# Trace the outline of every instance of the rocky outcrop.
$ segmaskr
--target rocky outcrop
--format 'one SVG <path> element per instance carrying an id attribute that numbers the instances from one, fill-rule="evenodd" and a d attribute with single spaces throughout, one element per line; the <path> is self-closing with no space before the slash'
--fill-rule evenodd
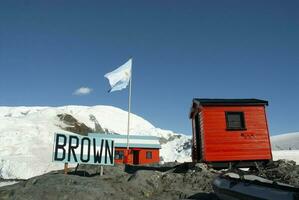
<path id="1" fill-rule="evenodd" d="M 89 115 L 90 121 L 94 122 L 95 126 L 94 128 L 94 132 L 101 133 L 103 133 L 107 131 L 103 129 L 98 121 L 94 115 L 91 114 Z"/>
<path id="2" fill-rule="evenodd" d="M 71 115 L 69 114 L 58 114 L 57 117 L 67 126 L 60 126 L 60 128 L 62 128 L 64 130 L 75 133 L 86 136 L 89 133 L 95 132 L 91 128 L 87 126 L 83 123 L 78 122 L 78 120 Z"/>
<path id="3" fill-rule="evenodd" d="M 277 160 L 279 161 L 274 161 L 270 162 L 260 171 L 252 170 L 254 171 L 249 171 L 249 173 L 254 174 L 273 181 L 280 182 L 288 184 L 293 185 L 299 188 L 299 165 L 296 165 L 296 162 L 288 160 Z"/>
<path id="4" fill-rule="evenodd" d="M 170 200 L 191 198 L 200 195 L 201 199 L 211 199 L 215 198 L 212 192 L 211 182 L 216 173 L 207 169 L 205 165 L 197 166 L 193 164 L 187 164 L 171 163 L 173 164 L 140 166 L 127 166 L 123 165 L 107 166 L 104 167 L 104 175 L 100 177 L 100 166 L 90 165 L 80 165 L 75 173 L 74 168 L 68 175 L 64 175 L 62 171 L 56 171 L 40 176 L 32 178 L 27 181 L 21 182 L 17 184 L 3 187 L 0 188 L 0 199 L 42 199 L 46 200 L 55 199 L 72 199 L 76 200 L 87 199 L 101 199 L 105 200 L 114 199 L 126 200 L 151 199 L 163 199 Z"/>
<path id="5" fill-rule="evenodd" d="M 191 143 L 191 139 L 190 139 L 186 142 L 182 144 L 184 145 L 180 146 L 181 147 L 176 150 L 179 152 L 179 153 L 183 151 L 190 151 L 192 146 Z"/>
<path id="6" fill-rule="evenodd" d="M 182 163 L 172 162 L 174 163 L 157 164 L 142 166 L 132 166 L 126 165 L 104 166 L 104 175 L 100 177 L 100 166 L 92 165 L 80 165 L 76 171 L 72 168 L 68 175 L 64 175 L 62 171 L 54 171 L 47 174 L 29 179 L 13 185 L 0 187 L 0 199 L 31 199 L 29 200 L 42 199 L 46 200 L 55 199 L 72 199 L 76 200 L 87 199 L 99 199 L 107 200 L 114 199 L 127 200 L 150 199 L 154 200 L 163 199 L 167 200 L 184 199 L 198 199 L 205 200 L 209 199 L 213 200 L 217 200 L 212 188 L 212 180 L 219 174 L 224 172 L 223 170 L 219 171 L 209 168 L 203 163 Z M 279 182 L 291 184 L 297 186 L 299 178 L 299 166 L 292 161 L 280 160 L 268 164 L 262 171 L 242 171 L 249 174 L 259 173 L 264 174 L 265 178 Z"/>
<path id="7" fill-rule="evenodd" d="M 175 139 L 179 139 L 183 136 L 181 135 L 175 134 L 177 135 L 172 135 L 167 139 L 163 137 L 159 138 L 159 141 L 161 145 L 164 144 L 168 143 L 166 142 L 174 141 Z"/>

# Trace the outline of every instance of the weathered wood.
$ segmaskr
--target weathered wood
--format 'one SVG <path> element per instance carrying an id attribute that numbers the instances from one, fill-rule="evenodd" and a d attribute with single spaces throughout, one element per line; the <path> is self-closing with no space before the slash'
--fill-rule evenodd
<path id="1" fill-rule="evenodd" d="M 100 166 L 100 176 L 103 176 L 103 166 Z"/>

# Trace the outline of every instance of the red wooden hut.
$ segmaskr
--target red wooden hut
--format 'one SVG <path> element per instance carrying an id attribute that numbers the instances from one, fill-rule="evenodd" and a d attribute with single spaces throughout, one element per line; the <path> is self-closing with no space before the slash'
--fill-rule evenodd
<path id="1" fill-rule="evenodd" d="M 137 148 L 131 147 L 129 151 L 129 155 L 128 162 L 125 164 L 135 164 L 133 165 L 146 164 L 159 163 L 160 159 L 159 154 L 159 148 Z M 124 163 L 125 155 L 127 149 L 123 147 L 122 148 L 116 147 L 115 150 L 115 163 Z"/>
<path id="2" fill-rule="evenodd" d="M 161 147 L 158 138 L 153 136 L 148 136 L 130 135 L 130 147 L 128 152 L 129 154 L 128 159 L 125 164 L 132 164 L 137 165 L 142 164 L 159 163 L 160 160 L 159 151 Z M 116 135 L 114 136 L 115 144 L 115 163 L 125 163 L 125 156 L 127 152 L 126 143 L 126 135 Z"/>
<path id="3" fill-rule="evenodd" d="M 129 136 L 130 140 L 129 147 L 129 154 L 128 159 L 125 163 L 125 156 L 127 152 L 127 135 L 107 134 L 89 133 L 89 136 L 97 137 L 98 136 L 102 138 L 106 138 L 114 140 L 115 144 L 115 148 L 114 161 L 116 163 L 121 163 L 132 164 L 137 165 L 142 164 L 159 163 L 160 161 L 159 151 L 161 147 L 160 143 L 159 142 L 159 138 L 154 136 L 132 135 Z"/>
<path id="4" fill-rule="evenodd" d="M 193 142 L 192 143 L 192 160 L 195 162 L 204 162 L 214 167 L 219 167 L 221 168 L 234 166 L 239 167 L 244 167 L 251 166 L 271 160 L 272 160 L 271 149 L 265 106 L 269 105 L 267 101 L 256 99 L 198 99 L 193 99 L 193 101 L 189 117 L 192 121 Z"/>

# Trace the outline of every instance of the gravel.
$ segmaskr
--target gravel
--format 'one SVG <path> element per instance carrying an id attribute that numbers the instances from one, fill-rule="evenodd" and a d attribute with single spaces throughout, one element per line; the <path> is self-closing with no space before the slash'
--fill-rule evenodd
<path id="1" fill-rule="evenodd" d="M 175 200 L 176 199 L 199 199 L 203 200 L 208 199 L 216 200 L 217 198 L 213 192 L 211 183 L 214 178 L 224 170 L 218 171 L 208 168 L 205 164 L 199 163 L 196 164 L 192 163 L 166 163 L 162 165 L 133 166 L 117 165 L 104 167 L 104 175 L 100 177 L 100 167 L 92 165 L 80 165 L 77 170 L 71 169 L 68 175 L 64 175 L 62 171 L 54 171 L 13 185 L 0 187 L 0 199 L 30 200 L 41 199 L 45 200 L 60 199 L 70 199 L 75 200 L 84 199 L 91 200 L 95 199 L 100 200 L 118 199 L 122 200 L 157 199 Z M 262 171 L 250 170 L 248 173 L 259 175 L 272 180 L 286 183 L 298 186 L 299 180 L 299 166 L 291 161 L 281 160 L 269 163 Z"/>

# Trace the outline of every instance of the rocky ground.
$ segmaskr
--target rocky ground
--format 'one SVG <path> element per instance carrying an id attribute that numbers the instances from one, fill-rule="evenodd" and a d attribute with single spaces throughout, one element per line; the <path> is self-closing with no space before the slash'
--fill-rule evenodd
<path id="1" fill-rule="evenodd" d="M 289 184 L 299 188 L 299 165 L 296 165 L 296 162 L 292 161 L 283 160 L 279 160 L 277 161 L 271 162 L 269 163 L 263 168 L 260 171 L 256 170 L 250 170 L 248 173 L 257 175 L 273 181 Z"/>
<path id="2" fill-rule="evenodd" d="M 213 191 L 211 183 L 215 176 L 224 172 L 206 168 L 205 164 L 196 163 L 198 164 L 186 163 L 182 164 L 176 163 L 168 163 L 161 165 L 139 166 L 132 166 L 118 165 L 111 167 L 104 167 L 104 175 L 100 176 L 100 166 L 80 165 L 75 173 L 75 169 L 71 169 L 68 175 L 64 175 L 62 171 L 55 171 L 12 185 L 0 188 L 0 199 L 45 199 L 96 199 L 100 200 L 117 199 L 133 200 L 146 199 L 164 199 L 168 200 L 179 199 L 217 199 Z M 284 161 L 280 160 L 267 165 L 265 169 L 261 171 L 254 170 L 246 172 L 256 174 L 267 178 L 273 180 L 291 184 L 299 187 L 299 166 L 291 161 Z"/>

